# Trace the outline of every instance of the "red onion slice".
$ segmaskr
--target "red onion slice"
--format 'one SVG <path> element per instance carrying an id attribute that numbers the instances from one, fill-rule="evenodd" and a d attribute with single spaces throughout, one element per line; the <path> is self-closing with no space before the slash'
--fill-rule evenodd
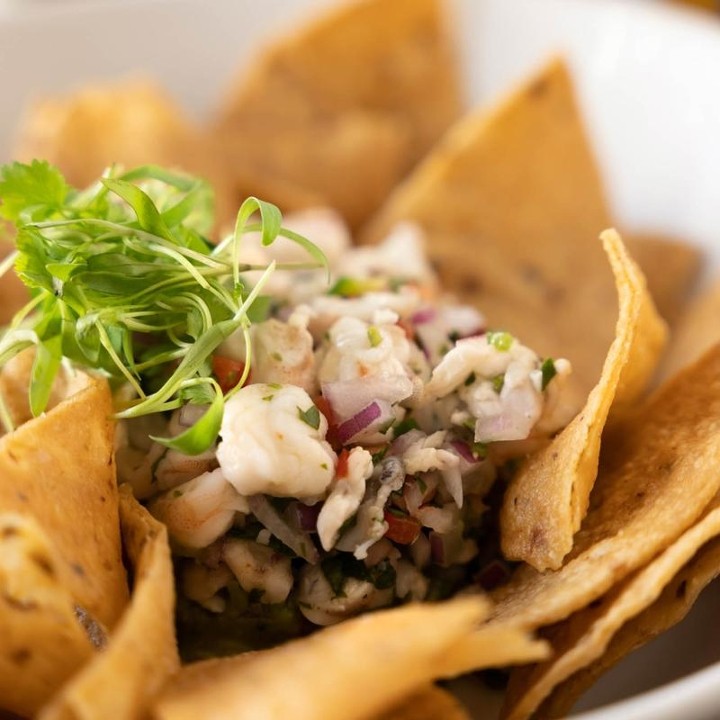
<path id="1" fill-rule="evenodd" d="M 413 394 L 413 381 L 408 376 L 401 374 L 384 377 L 375 377 L 371 376 L 352 380 L 322 383 L 322 393 L 329 403 L 336 418 L 341 421 L 346 420 L 355 416 L 374 401 L 383 401 L 394 405 Z"/>
<path id="2" fill-rule="evenodd" d="M 357 441 L 382 430 L 383 427 L 394 420 L 394 415 L 391 406 L 386 402 L 374 401 L 352 417 L 339 425 L 336 431 L 337 440 L 343 445 L 353 441 Z"/>
<path id="3" fill-rule="evenodd" d="M 317 532 L 317 521 L 322 505 L 320 502 L 310 506 L 300 502 L 292 504 L 292 510 L 293 516 L 290 522 L 294 524 L 302 531 L 307 532 Z"/>
<path id="4" fill-rule="evenodd" d="M 437 312 L 435 308 L 423 308 L 411 315 L 411 322 L 416 325 L 419 325 L 431 322 L 436 318 Z"/>

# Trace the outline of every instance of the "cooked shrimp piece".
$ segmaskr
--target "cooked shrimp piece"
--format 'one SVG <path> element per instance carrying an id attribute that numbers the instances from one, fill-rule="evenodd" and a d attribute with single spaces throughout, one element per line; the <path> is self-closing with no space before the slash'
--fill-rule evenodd
<path id="1" fill-rule="evenodd" d="M 369 581 L 348 577 L 344 581 L 341 594 L 336 593 L 327 580 L 320 566 L 305 566 L 301 572 L 299 583 L 298 596 L 300 611 L 311 622 L 317 625 L 325 626 L 334 624 L 363 611 L 385 606 L 391 604 L 394 594 L 394 588 L 378 589 Z"/>
<path id="2" fill-rule="evenodd" d="M 303 389 L 292 385 L 260 384 L 245 386 L 226 403 L 220 434 L 222 439 L 217 449 L 217 459 L 226 478 L 243 495 L 266 494 L 279 497 L 314 498 L 323 495 L 333 478 L 337 457 L 326 439 L 328 422 Z"/>
<path id="3" fill-rule="evenodd" d="M 148 508 L 153 515 L 167 526 L 171 539 L 180 546 L 197 549 L 206 547 L 226 532 L 232 525 L 236 512 L 249 513 L 247 502 L 225 478 L 221 470 L 217 469 L 211 472 L 207 472 L 159 496 L 150 503 Z"/>
<path id="4" fill-rule="evenodd" d="M 222 555 L 223 559 L 237 579 L 241 587 L 247 592 L 258 590 L 262 591 L 261 601 L 270 604 L 283 602 L 289 594 L 294 582 L 289 557 L 281 555 L 269 547 L 250 540 L 232 539 L 224 543 Z"/>
<path id="5" fill-rule="evenodd" d="M 285 323 L 275 319 L 270 319 L 253 327 L 253 381 L 263 383 L 291 384 L 302 388 L 311 395 L 317 391 L 317 381 L 315 377 L 315 357 L 313 351 L 313 338 L 307 329 L 297 324 Z"/>
<path id="6" fill-rule="evenodd" d="M 219 613 L 223 612 L 226 606 L 226 600 L 218 595 L 219 591 L 227 586 L 234 576 L 226 565 L 220 564 L 216 567 L 210 567 L 194 561 L 184 567 L 182 571 L 182 590 L 185 596 L 201 605 L 212 612 Z"/>
<path id="7" fill-rule="evenodd" d="M 335 478 L 330 494 L 324 503 L 317 520 L 317 530 L 323 549 L 330 551 L 337 540 L 341 527 L 357 510 L 364 496 L 366 487 L 366 481 L 373 473 L 372 455 L 366 450 L 356 446 L 348 453 L 347 470 L 343 476 Z"/>

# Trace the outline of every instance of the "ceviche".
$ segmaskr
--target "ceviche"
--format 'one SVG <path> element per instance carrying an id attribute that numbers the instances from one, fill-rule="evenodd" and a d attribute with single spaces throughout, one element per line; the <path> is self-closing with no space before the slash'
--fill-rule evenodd
<path id="1" fill-rule="evenodd" d="M 35 345 L 34 379 L 47 381 L 30 395 L 35 411 L 42 410 L 55 374 L 72 365 L 101 372 L 112 380 L 118 417 L 116 444 L 118 476 L 167 528 L 176 557 L 181 629 L 202 628 L 198 635 L 216 655 L 219 636 L 229 650 L 273 643 L 316 625 L 330 625 L 360 612 L 407 601 L 446 598 L 466 588 L 489 589 L 504 578 L 493 529 L 492 488 L 512 472 L 513 460 L 544 444 L 569 419 L 562 388 L 571 367 L 566 360 L 541 357 L 504 329 L 495 329 L 478 311 L 441 294 L 422 248 L 422 232 L 412 224 L 400 224 L 378 246 L 351 248 L 347 228 L 337 214 L 323 208 L 289 215 L 283 227 L 276 207 L 251 199 L 243 207 L 234 233 L 214 247 L 203 238 L 204 218 L 193 214 L 207 189 L 201 181 L 150 167 L 123 173 L 114 170 L 88 191 L 71 190 L 54 168 L 40 162 L 4 168 L 4 197 L 15 191 L 18 203 L 9 206 L 18 223 L 17 271 L 36 292 L 27 309 L 42 308 L 40 319 L 23 312 L 3 341 L 5 357 Z M 56 195 L 23 199 L 23 192 L 44 182 Z M 247 223 L 257 211 L 260 224 Z"/>

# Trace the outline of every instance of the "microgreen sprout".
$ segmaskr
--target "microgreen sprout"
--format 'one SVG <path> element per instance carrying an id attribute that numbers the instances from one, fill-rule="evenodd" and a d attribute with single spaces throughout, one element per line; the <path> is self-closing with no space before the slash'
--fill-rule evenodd
<path id="1" fill-rule="evenodd" d="M 261 291 L 276 267 L 240 263 L 241 238 L 249 232 L 259 232 L 265 247 L 281 236 L 300 245 L 308 252 L 309 262 L 277 266 L 283 269 L 328 267 L 323 253 L 310 240 L 282 227 L 282 215 L 276 206 L 250 196 L 240 206 L 234 233 L 214 247 L 206 237 L 213 227 L 212 191 L 205 181 L 150 165 L 125 172 L 116 167 L 108 169 L 98 183 L 83 191 L 71 188 L 58 170 L 45 162 L 33 161 L 30 165 L 15 163 L 0 168 L 0 216 L 15 226 L 15 250 L 0 266 L 0 276 L 13 267 L 30 292 L 31 300 L 17 314 L 0 341 L 0 365 L 30 346 L 35 348 L 29 399 L 34 416 L 46 409 L 51 388 L 63 361 L 101 372 L 115 387 L 128 383 L 137 397 L 117 411 L 117 418 L 129 418 L 178 408 L 185 402 L 208 404 L 210 408 L 195 425 L 178 437 L 157 441 L 191 455 L 203 452 L 216 441 L 226 399 L 244 384 L 251 367 L 250 318 L 268 305 Z M 234 332 L 243 332 L 246 343 L 245 370 L 237 385 L 224 395 L 212 374 L 210 359 L 217 347 Z M 252 286 L 243 276 L 249 270 L 264 272 Z M 0 401 L 0 420 L 10 430 L 10 417 Z"/>

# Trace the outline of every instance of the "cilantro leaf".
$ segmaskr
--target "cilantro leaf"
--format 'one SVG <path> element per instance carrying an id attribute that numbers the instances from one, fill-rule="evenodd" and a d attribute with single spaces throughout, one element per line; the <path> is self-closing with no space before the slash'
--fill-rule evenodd
<path id="1" fill-rule="evenodd" d="M 37 220 L 49 217 L 62 209 L 70 190 L 61 173 L 46 161 L 34 160 L 29 166 L 16 162 L 0 168 L 0 217 L 15 223 L 22 218 Z"/>

